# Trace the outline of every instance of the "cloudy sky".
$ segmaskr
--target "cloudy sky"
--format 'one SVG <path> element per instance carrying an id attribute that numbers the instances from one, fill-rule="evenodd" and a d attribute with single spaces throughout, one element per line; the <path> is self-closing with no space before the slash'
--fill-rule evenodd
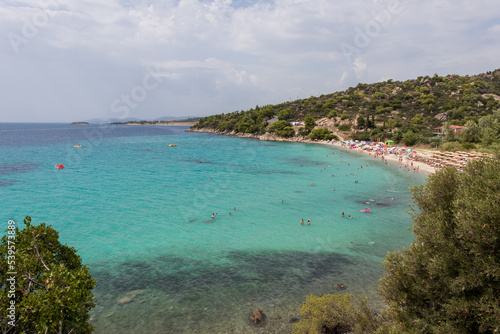
<path id="1" fill-rule="evenodd" d="M 166 116 L 198 116 L 230 112 L 343 90 L 360 82 L 369 83 L 390 79 L 405 80 L 423 75 L 476 74 L 500 68 L 500 13 L 497 0 L 150 0 L 0 0 L 0 122 L 67 122 L 93 119 L 126 118 L 155 119 Z"/>

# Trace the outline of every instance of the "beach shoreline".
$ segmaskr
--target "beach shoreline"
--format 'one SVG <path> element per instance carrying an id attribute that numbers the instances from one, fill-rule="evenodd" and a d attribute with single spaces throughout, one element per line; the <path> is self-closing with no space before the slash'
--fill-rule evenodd
<path id="1" fill-rule="evenodd" d="M 406 171 L 419 172 L 430 174 L 434 173 L 438 168 L 432 166 L 421 161 L 409 159 L 401 158 L 400 154 L 388 154 L 386 153 L 376 154 L 358 147 L 353 148 L 341 141 L 326 141 L 314 140 L 304 137 L 300 137 L 284 138 L 268 133 L 261 135 L 234 133 L 223 133 L 210 129 L 194 129 L 190 128 L 185 131 L 192 132 L 211 133 L 219 135 L 233 136 L 240 138 L 254 138 L 263 141 L 288 142 L 327 145 L 345 149 L 349 151 L 354 151 L 369 155 L 376 159 L 380 159 L 385 160 L 388 165 L 399 164 L 399 168 L 405 168 Z"/>

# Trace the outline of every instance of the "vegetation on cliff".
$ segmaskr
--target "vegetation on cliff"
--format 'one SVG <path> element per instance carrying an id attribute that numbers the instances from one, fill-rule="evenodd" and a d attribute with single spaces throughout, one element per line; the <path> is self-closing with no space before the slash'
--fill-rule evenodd
<path id="1" fill-rule="evenodd" d="M 438 75 L 421 77 L 403 82 L 390 80 L 373 84 L 359 84 L 344 91 L 261 107 L 257 106 L 249 110 L 202 117 L 193 129 L 209 129 L 224 133 L 242 133 L 261 134 L 272 132 L 280 136 L 308 135 L 312 130 L 304 122 L 309 115 L 315 121 L 329 119 L 332 126 L 328 128 L 333 131 L 344 131 L 349 138 L 362 140 L 390 139 L 410 145 L 421 142 L 437 146 L 449 141 L 472 143 L 468 147 L 473 147 L 477 144 L 488 146 L 499 141 L 500 132 L 489 131 L 489 144 L 482 143 L 482 137 L 471 135 L 462 138 L 450 136 L 435 137 L 436 128 L 444 125 L 445 132 L 453 125 L 470 127 L 481 126 L 480 119 L 492 115 L 495 110 L 500 108 L 500 69 L 492 72 L 470 76 L 449 75 L 445 76 Z M 304 127 L 299 127 L 293 122 L 301 122 Z M 273 125 L 277 121 L 281 121 L 280 125 Z"/>

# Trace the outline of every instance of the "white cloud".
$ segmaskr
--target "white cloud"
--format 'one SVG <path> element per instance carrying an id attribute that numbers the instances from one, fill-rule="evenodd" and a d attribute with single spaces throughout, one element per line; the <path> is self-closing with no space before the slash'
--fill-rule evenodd
<path id="1" fill-rule="evenodd" d="M 86 0 L 72 2 L 65 0 L 52 0 L 51 5 L 43 7 L 32 1 L 16 2 L 0 1 L 0 35 L 5 36 L 0 42 L 0 88 L 5 94 L 4 106 L 14 112 L 1 117 L 6 121 L 25 120 L 71 120 L 87 114 L 89 118 L 110 116 L 110 102 L 142 81 L 146 66 L 158 65 L 164 82 L 130 115 L 141 118 L 153 118 L 165 115 L 190 115 L 226 112 L 318 94 L 342 90 L 359 82 L 372 82 L 389 77 L 400 80 L 427 74 L 471 74 L 495 69 L 500 51 L 499 31 L 500 21 L 496 0 L 419 1 L 407 0 L 239 0 L 160 0 L 153 2 L 144 0 L 110 1 Z M 347 61 L 340 47 L 341 43 L 352 46 L 351 62 Z"/>

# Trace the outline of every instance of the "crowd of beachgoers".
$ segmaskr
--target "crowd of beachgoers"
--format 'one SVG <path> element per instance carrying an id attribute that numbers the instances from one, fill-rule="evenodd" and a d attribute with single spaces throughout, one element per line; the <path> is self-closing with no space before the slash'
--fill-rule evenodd
<path id="1" fill-rule="evenodd" d="M 408 171 L 422 171 L 432 173 L 437 169 L 449 166 L 456 168 L 458 171 L 462 171 L 469 161 L 481 158 L 488 155 L 476 152 L 466 152 L 462 151 L 456 152 L 443 152 L 425 149 L 415 149 L 392 145 L 386 145 L 382 143 L 378 143 L 353 141 L 336 142 L 336 144 L 349 149 L 367 153 L 375 158 L 379 158 L 386 161 L 387 165 L 395 162 L 399 163 L 401 168 L 405 168 Z"/>
<path id="2" fill-rule="evenodd" d="M 408 171 L 433 173 L 438 169 L 450 166 L 455 167 L 458 171 L 462 171 L 469 161 L 486 157 L 491 157 L 491 155 L 477 152 L 467 152 L 463 151 L 453 152 L 444 152 L 422 148 L 416 149 L 393 145 L 385 145 L 385 143 L 358 141 L 344 141 L 334 140 L 330 141 L 312 140 L 306 137 L 298 137 L 286 138 L 267 133 L 263 135 L 246 134 L 233 134 L 239 137 L 248 138 L 256 138 L 260 140 L 267 141 L 296 142 L 332 145 L 369 154 L 375 158 L 379 158 L 383 160 L 389 165 L 394 163 L 398 163 L 400 168 L 404 168 Z M 197 132 L 209 132 L 221 134 L 214 130 L 200 129 L 202 130 L 191 130 Z"/>

